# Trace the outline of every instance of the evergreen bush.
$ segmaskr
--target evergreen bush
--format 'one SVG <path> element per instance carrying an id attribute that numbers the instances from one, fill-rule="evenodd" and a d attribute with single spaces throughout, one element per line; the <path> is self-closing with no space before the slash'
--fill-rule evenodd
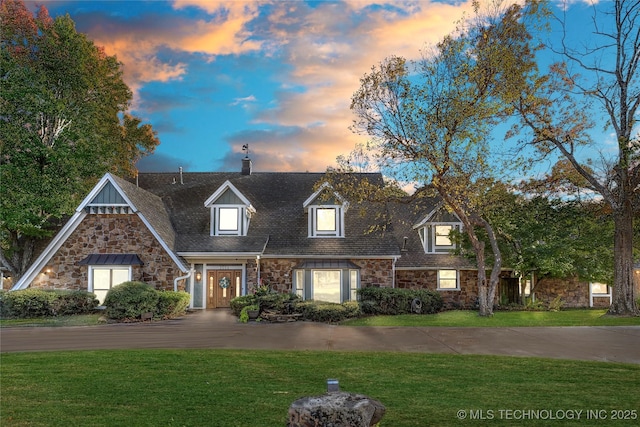
<path id="1" fill-rule="evenodd" d="M 158 291 L 158 301 L 156 315 L 161 318 L 174 318 L 185 314 L 190 302 L 190 296 L 187 292 L 164 291 Z"/>
<path id="2" fill-rule="evenodd" d="M 111 288 L 107 293 L 104 303 L 106 307 L 105 314 L 108 318 L 116 320 L 128 320 L 139 319 L 145 313 L 151 313 L 156 314 L 158 309 L 159 293 L 152 287 L 142 282 L 130 281 L 118 285 Z"/>
<path id="3" fill-rule="evenodd" d="M 441 295 L 434 291 L 426 289 L 407 289 L 368 287 L 357 290 L 362 312 L 367 315 L 392 315 L 416 313 L 412 308 L 412 302 L 419 300 L 420 312 L 416 314 L 431 314 L 439 312 L 443 307 L 443 303 Z"/>
<path id="4" fill-rule="evenodd" d="M 336 303 L 309 301 L 298 301 L 295 306 L 295 311 L 303 315 L 304 320 L 327 323 L 337 323 L 349 318 L 358 317 L 360 314 L 359 306 L 357 302 L 347 302 L 340 304 Z"/>
<path id="5" fill-rule="evenodd" d="M 54 290 L 46 290 L 34 288 L 30 288 L 22 290 L 0 293 L 0 316 L 3 318 L 31 318 L 74 315 L 91 313 L 97 307 L 98 302 L 94 294 L 84 291 Z"/>
<path id="6" fill-rule="evenodd" d="M 257 297 L 253 294 L 246 295 L 233 298 L 230 302 L 230 307 L 232 312 L 235 316 L 239 316 L 243 308 L 247 306 L 252 305 L 257 303 Z"/>

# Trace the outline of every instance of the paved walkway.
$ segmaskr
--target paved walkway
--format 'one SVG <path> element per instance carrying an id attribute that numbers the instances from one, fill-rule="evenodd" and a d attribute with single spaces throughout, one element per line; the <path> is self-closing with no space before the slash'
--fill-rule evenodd
<path id="1" fill-rule="evenodd" d="M 484 354 L 620 362 L 640 364 L 640 326 L 616 327 L 541 327 L 495 328 L 419 327 L 346 327 L 308 322 L 299 322 L 272 324 L 262 322 L 242 324 L 227 310 L 198 311 L 176 320 L 129 324 L 117 324 L 83 327 L 29 327 L 4 328 L 0 330 L 0 352 L 144 348 L 206 348 L 353 351 L 383 351 L 459 354 Z"/>

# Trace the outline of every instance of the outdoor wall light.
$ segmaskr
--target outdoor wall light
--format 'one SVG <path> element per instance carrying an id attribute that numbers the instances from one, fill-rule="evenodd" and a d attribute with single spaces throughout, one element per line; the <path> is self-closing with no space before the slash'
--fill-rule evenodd
<path id="1" fill-rule="evenodd" d="M 196 275 L 196 281 L 200 281 L 202 277 L 202 274 L 199 272 L 197 272 Z"/>

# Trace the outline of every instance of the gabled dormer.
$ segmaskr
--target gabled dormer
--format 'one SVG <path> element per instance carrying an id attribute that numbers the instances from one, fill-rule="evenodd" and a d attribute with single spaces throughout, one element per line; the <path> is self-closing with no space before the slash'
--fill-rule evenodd
<path id="1" fill-rule="evenodd" d="M 333 190 L 329 183 L 325 183 L 303 203 L 303 209 L 308 215 L 308 237 L 320 238 L 327 237 L 345 237 L 345 214 L 348 209 L 349 204 L 343 197 Z"/>
<path id="2" fill-rule="evenodd" d="M 250 220 L 255 211 L 249 200 L 230 182 L 226 181 L 223 185 L 218 188 L 204 203 L 205 207 L 210 208 L 210 236 L 246 236 L 249 226 Z"/>
<path id="3" fill-rule="evenodd" d="M 462 223 L 456 214 L 447 210 L 441 205 L 439 205 L 412 228 L 418 231 L 425 253 L 447 253 L 457 247 L 451 237 L 451 232 L 455 230 L 459 232 L 462 231 Z"/>
<path id="4" fill-rule="evenodd" d="M 106 174 L 104 178 L 98 184 L 83 203 L 84 209 L 88 214 L 130 214 L 134 212 L 134 208 L 131 202 L 126 196 L 115 182 L 113 178 L 110 174 Z"/>

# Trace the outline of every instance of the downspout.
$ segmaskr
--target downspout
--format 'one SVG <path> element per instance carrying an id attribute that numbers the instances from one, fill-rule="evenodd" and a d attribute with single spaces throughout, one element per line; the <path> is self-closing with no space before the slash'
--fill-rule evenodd
<path id="1" fill-rule="evenodd" d="M 174 291 L 177 292 L 178 290 L 178 282 L 181 280 L 187 279 L 191 277 L 191 275 L 195 272 L 195 268 L 191 268 L 186 275 L 178 277 L 174 279 Z"/>
<path id="2" fill-rule="evenodd" d="M 260 255 L 257 255 L 256 257 L 257 269 L 257 280 L 256 289 L 261 286 L 261 278 L 260 259 Z"/>
<path id="3" fill-rule="evenodd" d="M 396 263 L 398 259 L 398 257 L 394 257 L 393 259 L 392 266 L 392 288 L 395 288 L 396 286 Z"/>

